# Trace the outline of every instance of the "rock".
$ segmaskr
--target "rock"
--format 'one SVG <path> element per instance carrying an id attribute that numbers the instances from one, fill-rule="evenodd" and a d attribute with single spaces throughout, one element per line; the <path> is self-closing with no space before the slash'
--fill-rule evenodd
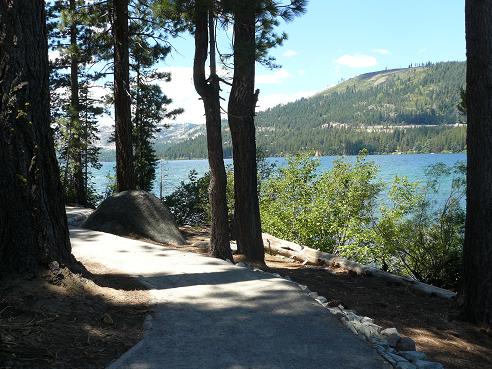
<path id="1" fill-rule="evenodd" d="M 281 275 L 277 273 L 272 273 L 273 276 L 279 278 L 281 278 Z"/>
<path id="2" fill-rule="evenodd" d="M 344 317 L 344 315 L 342 311 L 338 308 L 335 308 L 327 307 L 330 313 L 334 315 L 340 319 L 340 318 Z"/>
<path id="3" fill-rule="evenodd" d="M 240 262 L 234 265 L 238 266 L 236 267 L 246 268 L 248 267 L 247 264 L 244 263 L 244 262 Z"/>
<path id="4" fill-rule="evenodd" d="M 305 285 L 299 284 L 300 289 L 303 290 L 303 291 L 308 289 L 309 288 Z"/>
<path id="5" fill-rule="evenodd" d="M 396 369 L 417 369 L 417 367 L 413 364 L 409 362 L 400 362 L 396 364 Z"/>
<path id="6" fill-rule="evenodd" d="M 363 330 L 362 328 L 363 326 L 359 321 L 355 320 L 351 320 L 350 322 L 354 328 L 355 328 L 357 332 L 363 334 Z"/>
<path id="7" fill-rule="evenodd" d="M 349 321 L 344 317 L 341 320 L 344 325 L 348 328 L 356 335 L 358 335 L 358 331 L 356 329 L 353 324 L 353 322 Z"/>
<path id="8" fill-rule="evenodd" d="M 416 347 L 415 342 L 410 338 L 405 336 L 400 338 L 396 345 L 396 349 L 399 351 L 416 351 Z"/>
<path id="9" fill-rule="evenodd" d="M 368 317 L 363 317 L 361 320 L 362 323 L 373 323 L 373 319 Z"/>
<path id="10" fill-rule="evenodd" d="M 185 245 L 185 240 L 178 229 L 173 217 L 167 207 L 156 196 L 144 191 L 123 191 L 103 201 L 99 206 L 88 218 L 84 223 L 83 226 L 90 229 L 114 234 L 122 236 L 134 236 L 152 240 L 161 243 L 166 243 L 178 245 Z"/>
<path id="11" fill-rule="evenodd" d="M 404 357 L 411 362 L 415 362 L 419 360 L 425 360 L 426 358 L 426 354 L 422 352 L 412 351 L 400 351 L 399 350 L 398 355 Z"/>
<path id="12" fill-rule="evenodd" d="M 444 369 L 443 365 L 439 363 L 435 362 L 426 361 L 422 360 L 418 360 L 414 363 L 417 368 L 418 369 Z"/>
<path id="13" fill-rule="evenodd" d="M 323 304 L 327 302 L 327 299 L 325 297 L 321 296 L 320 295 L 317 299 L 316 297 L 316 301 L 317 301 L 321 304 Z"/>
<path id="14" fill-rule="evenodd" d="M 313 298 L 317 298 L 318 297 L 318 293 L 313 291 L 314 292 L 309 292 L 308 295 L 309 296 Z"/>
<path id="15" fill-rule="evenodd" d="M 360 322 L 361 319 L 360 316 L 359 316 L 351 311 L 347 310 L 345 310 L 345 316 L 346 316 L 348 320 L 352 321 L 356 321 Z"/>
<path id="16" fill-rule="evenodd" d="M 369 339 L 373 337 L 374 337 L 378 336 L 381 329 L 381 327 L 375 324 L 371 323 L 361 323 L 361 330 L 364 335 Z"/>
<path id="17" fill-rule="evenodd" d="M 384 351 L 388 351 L 389 347 L 388 343 L 384 340 L 376 336 L 372 336 L 370 340 L 373 344 L 375 348 L 379 351 L 379 350 Z"/>
<path id="18" fill-rule="evenodd" d="M 400 339 L 400 335 L 396 329 L 397 328 L 389 328 L 382 330 L 380 333 L 383 338 L 388 342 L 389 346 L 393 347 L 397 347 L 396 346 Z"/>

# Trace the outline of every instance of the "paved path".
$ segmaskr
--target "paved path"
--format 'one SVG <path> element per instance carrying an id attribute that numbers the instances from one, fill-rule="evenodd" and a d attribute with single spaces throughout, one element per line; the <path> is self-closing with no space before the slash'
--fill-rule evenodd
<path id="1" fill-rule="evenodd" d="M 345 328 L 320 305 L 302 292 L 294 283 L 267 274 L 237 267 L 223 261 L 190 253 L 182 252 L 156 245 L 99 232 L 79 229 L 71 229 L 71 238 L 74 255 L 80 260 L 93 260 L 119 272 L 135 276 L 151 287 L 154 309 L 152 328 L 147 330 L 145 338 L 109 367 L 112 369 L 128 368 L 137 369 L 171 369 L 184 368 L 197 369 L 242 368 L 289 369 L 332 368 L 377 369 L 388 368 L 384 361 L 369 345 L 362 341 Z"/>

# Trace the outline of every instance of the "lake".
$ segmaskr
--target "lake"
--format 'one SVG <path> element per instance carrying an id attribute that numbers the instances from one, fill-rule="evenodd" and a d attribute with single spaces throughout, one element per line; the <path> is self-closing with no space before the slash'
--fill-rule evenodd
<path id="1" fill-rule="evenodd" d="M 451 166 L 460 161 L 466 161 L 466 153 L 457 153 L 452 154 L 412 154 L 390 155 L 372 155 L 368 156 L 368 160 L 374 161 L 379 167 L 379 178 L 386 183 L 390 183 L 394 176 L 406 176 L 412 181 L 425 181 L 425 169 L 429 166 L 441 162 Z M 161 167 L 163 172 L 163 190 L 164 196 L 172 193 L 181 182 L 187 180 L 190 171 L 194 170 L 201 176 L 208 171 L 208 161 L 204 159 L 202 160 L 162 160 L 159 165 L 157 172 L 157 179 L 154 185 L 153 191 L 157 196 L 159 193 L 159 186 Z M 115 170 L 115 162 L 103 162 L 101 169 L 94 171 L 96 189 L 99 193 L 103 193 L 109 182 L 107 178 L 107 174 L 114 174 Z M 320 171 L 324 171 L 331 168 L 334 160 L 342 157 L 338 156 L 326 156 L 317 158 L 320 160 Z M 446 181 L 442 185 L 437 199 L 445 199 L 449 193 L 450 185 L 450 181 Z M 267 161 L 276 163 L 277 167 L 286 166 L 286 158 L 268 158 Z M 356 156 L 343 156 L 344 159 L 351 162 L 355 162 Z M 232 166 L 232 159 L 225 159 L 226 166 Z"/>

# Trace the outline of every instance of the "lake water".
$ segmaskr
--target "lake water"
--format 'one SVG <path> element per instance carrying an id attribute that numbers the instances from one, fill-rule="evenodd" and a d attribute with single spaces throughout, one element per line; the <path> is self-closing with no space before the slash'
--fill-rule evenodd
<path id="1" fill-rule="evenodd" d="M 466 153 L 459 153 L 457 154 L 412 154 L 390 155 L 372 155 L 368 156 L 368 160 L 374 161 L 379 167 L 379 177 L 386 183 L 390 183 L 394 176 L 406 176 L 412 181 L 425 181 L 425 170 L 428 166 L 440 162 L 452 166 L 458 162 L 466 160 Z M 157 196 L 159 193 L 159 186 L 161 167 L 163 172 L 163 190 L 164 196 L 172 193 L 181 182 L 187 180 L 190 171 L 195 170 L 200 177 L 207 172 L 209 168 L 207 159 L 201 160 L 179 160 L 161 161 L 157 171 L 157 179 L 154 185 L 153 191 Z M 99 193 L 103 193 L 107 186 L 108 182 L 107 175 L 115 172 L 115 162 L 103 162 L 100 170 L 94 171 L 96 189 Z M 331 168 L 335 159 L 340 158 L 340 156 L 326 156 L 317 158 L 320 160 L 320 171 L 325 171 Z M 450 185 L 450 180 L 443 182 L 437 198 L 442 199 L 446 198 L 449 193 Z M 276 163 L 277 167 L 286 166 L 286 158 L 268 158 L 267 161 Z M 343 158 L 351 162 L 355 162 L 356 156 L 345 156 Z M 232 159 L 225 159 L 226 165 L 232 166 Z"/>

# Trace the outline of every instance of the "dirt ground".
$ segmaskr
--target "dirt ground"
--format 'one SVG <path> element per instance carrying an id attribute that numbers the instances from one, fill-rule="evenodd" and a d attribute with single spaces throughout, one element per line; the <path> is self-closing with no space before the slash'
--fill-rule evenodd
<path id="1" fill-rule="evenodd" d="M 55 268 L 42 272 L 37 276 L 21 276 L 2 280 L 0 284 L 0 369 L 19 369 L 23 368 L 36 369 L 53 369 L 104 368 L 140 340 L 143 332 L 143 321 L 148 311 L 149 294 L 142 285 L 135 280 L 121 275 L 108 273 L 102 266 L 93 264 L 84 264 L 90 273 L 83 277 L 72 273 L 66 269 Z"/>
<path id="2" fill-rule="evenodd" d="M 492 369 L 492 332 L 455 319 L 459 311 L 457 301 L 449 301 L 423 294 L 409 287 L 390 283 L 375 277 L 361 276 L 341 270 L 305 266 L 289 259 L 279 256 L 266 255 L 266 265 L 265 270 L 289 277 L 296 282 L 307 285 L 309 289 L 325 297 L 335 306 L 340 304 L 349 309 L 353 309 L 357 314 L 373 318 L 375 323 L 386 328 L 395 326 L 400 333 L 410 337 L 416 342 L 418 350 L 425 352 L 430 360 L 441 362 L 448 369 Z M 201 243 L 207 240 L 208 230 L 204 228 L 187 228 L 182 230 L 190 242 Z M 205 249 L 188 246 L 187 250 L 205 254 Z M 234 259 L 239 260 L 237 255 Z"/>

